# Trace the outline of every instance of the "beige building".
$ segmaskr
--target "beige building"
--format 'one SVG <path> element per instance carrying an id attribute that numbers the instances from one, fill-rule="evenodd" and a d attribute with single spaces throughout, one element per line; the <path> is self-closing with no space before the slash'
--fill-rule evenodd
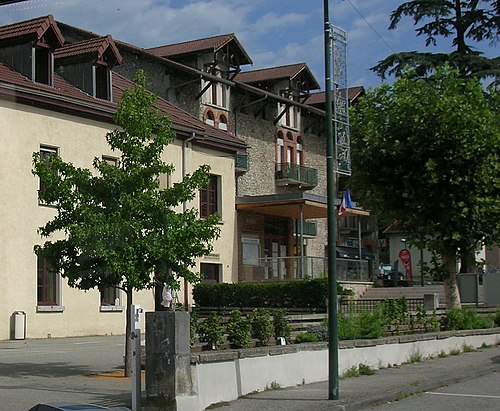
<path id="1" fill-rule="evenodd" d="M 40 182 L 32 173 L 32 156 L 36 151 L 43 154 L 55 153 L 78 167 L 91 168 L 95 156 L 112 161 L 118 157 L 107 145 L 104 135 L 115 127 L 112 120 L 118 101 L 124 90 L 132 86 L 131 82 L 113 71 L 123 59 L 110 36 L 68 44 L 53 18 L 49 16 L 0 28 L 0 137 L 4 147 L 0 161 L 0 231 L 2 235 L 0 282 L 5 285 L 0 308 L 0 339 L 9 339 L 21 334 L 28 338 L 40 338 L 84 335 L 123 334 L 125 329 L 125 296 L 118 289 L 82 291 L 68 287 L 66 280 L 51 272 L 33 251 L 34 245 L 42 242 L 36 230 L 55 215 L 54 207 L 39 202 L 37 194 Z M 233 281 L 235 206 L 235 154 L 247 150 L 244 142 L 227 133 L 212 127 L 161 99 L 158 107 L 171 118 L 176 140 L 168 145 L 163 155 L 165 161 L 174 165 L 176 170 L 163 182 L 168 185 L 181 180 L 184 173 L 190 173 L 203 164 L 211 165 L 212 181 L 217 185 L 218 197 L 210 201 L 202 199 L 200 193 L 185 207 L 194 207 L 207 213 L 218 211 L 221 215 L 221 237 L 214 244 L 214 252 L 197 263 L 195 271 L 218 264 L 222 281 Z M 151 289 L 135 293 L 134 302 L 148 310 L 154 309 L 154 297 Z M 177 297 L 181 303 L 188 302 L 190 294 L 182 289 Z"/>

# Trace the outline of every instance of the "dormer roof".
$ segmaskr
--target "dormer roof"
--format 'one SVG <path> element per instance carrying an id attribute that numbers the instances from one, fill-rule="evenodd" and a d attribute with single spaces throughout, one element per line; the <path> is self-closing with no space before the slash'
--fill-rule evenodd
<path id="1" fill-rule="evenodd" d="M 55 51 L 55 57 L 58 61 L 58 63 L 66 59 L 71 59 L 79 56 L 90 55 L 94 56 L 96 60 L 100 60 L 105 53 L 111 53 L 114 61 L 119 64 L 120 64 L 123 59 L 114 41 L 110 35 L 107 36 L 81 41 L 63 46 L 63 47 Z"/>
<path id="2" fill-rule="evenodd" d="M 302 76 L 302 81 L 305 83 L 301 90 L 315 90 L 320 88 L 320 86 L 305 62 L 288 65 L 241 72 L 236 75 L 235 81 L 258 86 L 259 84 L 264 83 L 274 82 L 285 79 L 289 80 L 293 80 Z"/>
<path id="3" fill-rule="evenodd" d="M 314 106 L 319 108 L 324 109 L 326 100 L 326 96 L 324 91 L 320 91 L 322 92 L 312 93 L 304 103 L 308 105 Z M 358 98 L 364 94 L 364 86 L 354 86 L 347 89 L 349 102 L 351 103 L 355 102 Z"/>
<path id="4" fill-rule="evenodd" d="M 173 58 L 191 54 L 197 54 L 205 52 L 216 52 L 220 50 L 225 46 L 233 47 L 235 51 L 239 53 L 240 57 L 239 61 L 240 65 L 251 64 L 253 63 L 250 57 L 233 33 L 229 34 L 221 35 L 216 36 L 161 46 L 145 49 L 150 53 L 158 57 Z"/>
<path id="5" fill-rule="evenodd" d="M 52 15 L 41 17 L 13 24 L 0 27 L 0 42 L 18 41 L 22 39 L 34 40 L 38 40 L 44 37 L 52 38 L 54 42 L 53 46 L 58 47 L 63 45 L 65 41 L 63 36 L 58 27 Z M 47 36 L 47 34 L 51 34 L 51 36 Z"/>

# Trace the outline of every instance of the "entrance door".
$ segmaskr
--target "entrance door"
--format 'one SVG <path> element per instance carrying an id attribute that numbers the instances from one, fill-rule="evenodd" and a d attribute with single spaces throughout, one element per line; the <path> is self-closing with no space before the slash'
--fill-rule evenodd
<path id="1" fill-rule="evenodd" d="M 282 279 L 286 277 L 286 259 L 288 252 L 287 248 L 288 236 L 288 220 L 277 218 L 266 218 L 265 223 L 264 250 L 264 254 L 266 257 L 265 279 Z"/>

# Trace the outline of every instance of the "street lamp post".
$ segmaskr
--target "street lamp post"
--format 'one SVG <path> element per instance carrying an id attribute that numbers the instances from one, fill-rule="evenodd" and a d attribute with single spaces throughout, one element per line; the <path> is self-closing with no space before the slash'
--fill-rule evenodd
<path id="1" fill-rule="evenodd" d="M 339 400 L 338 352 L 337 291 L 336 256 L 336 233 L 335 200 L 334 194 L 335 190 L 334 150 L 331 89 L 331 79 L 332 69 L 331 64 L 332 56 L 331 33 L 331 28 L 329 20 L 329 9 L 328 0 L 324 0 L 324 37 L 325 59 L 325 98 L 326 108 L 325 113 L 327 144 L 326 152 L 327 168 L 327 209 L 328 241 L 328 286 L 329 290 L 328 307 L 329 351 L 328 361 L 329 373 L 328 396 L 330 400 Z"/>

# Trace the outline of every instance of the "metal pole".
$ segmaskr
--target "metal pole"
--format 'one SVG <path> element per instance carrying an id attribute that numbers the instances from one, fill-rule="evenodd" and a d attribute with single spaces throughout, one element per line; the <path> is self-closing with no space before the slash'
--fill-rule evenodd
<path id="1" fill-rule="evenodd" d="M 329 9 L 328 0 L 324 0 L 324 38 L 325 60 L 325 94 L 326 112 L 325 116 L 326 124 L 327 152 L 326 151 L 327 169 L 327 214 L 328 236 L 328 285 L 329 289 L 328 308 L 329 350 L 329 357 L 328 361 L 329 373 L 328 396 L 329 400 L 337 400 L 339 396 L 338 359 L 338 333 L 337 310 L 337 284 L 336 261 L 336 234 L 335 201 L 334 195 L 335 189 L 334 158 L 334 141 L 332 115 L 331 82 L 332 69 L 331 64 L 332 57 L 331 30 L 329 19 Z"/>
<path id="2" fill-rule="evenodd" d="M 131 393 L 132 399 L 132 411 L 139 411 L 141 408 L 141 338 L 140 315 L 142 308 L 136 305 L 131 305 L 129 314 L 131 319 L 131 328 L 130 341 L 132 349 L 131 379 L 132 381 Z"/>

